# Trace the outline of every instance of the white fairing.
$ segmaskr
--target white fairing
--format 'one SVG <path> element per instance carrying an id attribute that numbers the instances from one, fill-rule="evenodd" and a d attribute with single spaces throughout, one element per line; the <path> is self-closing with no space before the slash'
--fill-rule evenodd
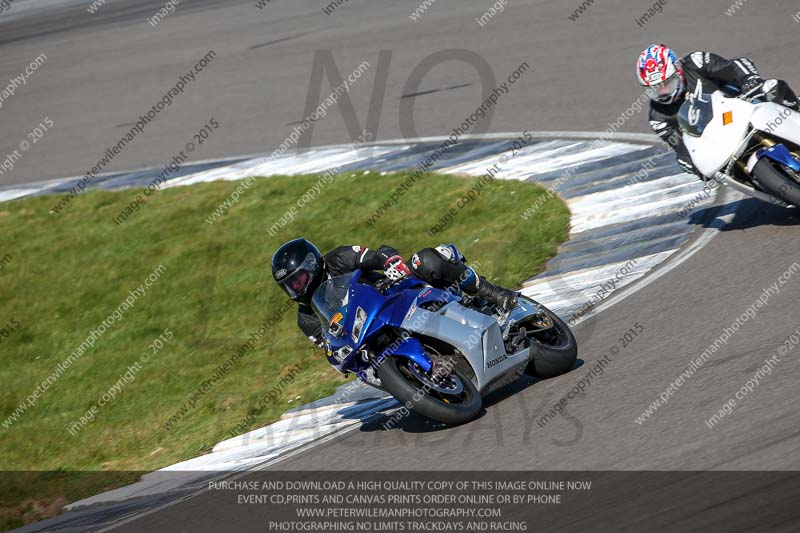
<path id="1" fill-rule="evenodd" d="M 720 91 L 711 95 L 714 111 L 714 118 L 706 127 L 701 137 L 696 137 L 683 133 L 683 139 L 695 166 L 705 177 L 712 177 L 725 166 L 741 147 L 742 143 L 748 132 L 751 119 L 756 110 L 756 105 L 734 98 L 726 98 Z M 732 122 L 725 126 L 723 122 L 723 113 L 732 112 Z"/>
<path id="2" fill-rule="evenodd" d="M 758 130 L 768 132 L 775 136 L 800 145 L 800 114 L 780 105 L 772 103 L 757 104 L 756 109 L 751 118 L 752 125 Z"/>
<path id="3" fill-rule="evenodd" d="M 728 98 L 719 91 L 711 95 L 714 114 L 712 121 L 708 124 L 700 137 L 696 137 L 683 133 L 683 139 L 695 166 L 706 177 L 712 178 L 728 164 L 733 157 L 739 157 L 745 147 L 743 142 L 751 126 L 757 130 L 766 132 L 776 137 L 800 144 L 800 114 L 780 105 L 770 102 L 753 104 L 736 98 Z M 723 117 L 726 112 L 731 112 L 732 123 L 724 124 Z M 758 159 L 752 158 L 747 167 L 751 168 Z"/>

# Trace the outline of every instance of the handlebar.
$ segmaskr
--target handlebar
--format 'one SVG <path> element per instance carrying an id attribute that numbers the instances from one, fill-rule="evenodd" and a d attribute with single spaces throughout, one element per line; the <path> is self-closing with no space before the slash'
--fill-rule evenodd
<path id="1" fill-rule="evenodd" d="M 744 94 L 740 94 L 737 98 L 747 102 L 751 102 L 761 96 L 767 95 L 766 94 L 763 89 L 763 83 L 753 88 L 750 92 Z"/>
<path id="2" fill-rule="evenodd" d="M 403 281 L 405 278 L 398 280 L 393 280 L 387 277 L 378 281 L 375 285 L 376 291 L 377 289 L 379 293 L 384 294 L 390 288 L 395 285 Z"/>

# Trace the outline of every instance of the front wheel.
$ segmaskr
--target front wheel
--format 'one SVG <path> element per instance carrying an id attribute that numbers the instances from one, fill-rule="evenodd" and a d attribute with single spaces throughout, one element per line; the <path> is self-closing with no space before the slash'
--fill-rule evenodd
<path id="1" fill-rule="evenodd" d="M 752 173 L 754 181 L 766 192 L 776 198 L 788 204 L 800 207 L 800 176 L 790 169 L 780 166 L 767 158 L 762 158 L 755 166 Z"/>
<path id="2" fill-rule="evenodd" d="M 533 316 L 524 322 L 517 324 L 517 327 L 525 327 L 527 338 L 533 355 L 525 370 L 525 374 L 544 379 L 559 376 L 573 369 L 577 358 L 578 351 L 576 339 L 567 325 L 553 312 L 541 304 L 536 303 L 542 313 Z"/>
<path id="3" fill-rule="evenodd" d="M 426 373 L 416 363 L 404 358 L 391 356 L 385 358 L 379 365 L 377 373 L 385 389 L 399 401 L 415 412 L 428 418 L 453 426 L 468 422 L 478 417 L 482 408 L 482 399 L 474 384 L 452 368 L 447 373 L 436 375 L 435 371 Z"/>

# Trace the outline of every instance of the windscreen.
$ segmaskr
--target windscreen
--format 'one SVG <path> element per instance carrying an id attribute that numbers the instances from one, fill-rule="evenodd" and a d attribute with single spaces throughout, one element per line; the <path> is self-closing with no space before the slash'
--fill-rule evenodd
<path id="1" fill-rule="evenodd" d="M 678 122 L 681 130 L 690 135 L 696 137 L 700 137 L 703 133 L 708 124 L 712 121 L 714 115 L 711 95 L 707 94 L 702 94 L 696 97 L 692 97 L 688 98 L 681 107 L 678 114 Z"/>
<path id="2" fill-rule="evenodd" d="M 348 293 L 349 285 L 352 274 L 342 275 L 326 281 L 316 290 L 312 298 L 312 306 L 315 312 L 320 318 L 326 331 L 328 329 L 333 318 L 336 313 L 346 314 L 346 307 L 348 300 Z"/>

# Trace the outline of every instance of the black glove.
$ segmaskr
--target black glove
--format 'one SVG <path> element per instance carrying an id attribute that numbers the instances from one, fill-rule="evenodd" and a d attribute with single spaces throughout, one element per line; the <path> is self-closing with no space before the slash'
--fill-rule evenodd
<path id="1" fill-rule="evenodd" d="M 679 165 L 686 173 L 693 174 L 704 180 L 705 179 L 702 174 L 694 165 L 690 160 L 686 160 L 680 157 L 677 157 L 677 162 Z"/>
<path id="2" fill-rule="evenodd" d="M 309 340 L 319 348 L 324 348 L 324 338 L 319 336 L 308 336 Z"/>
<path id="3" fill-rule="evenodd" d="M 755 89 L 763 85 L 764 81 L 760 76 L 756 75 L 752 75 L 743 82 L 740 90 L 742 95 L 748 94 Z"/>

